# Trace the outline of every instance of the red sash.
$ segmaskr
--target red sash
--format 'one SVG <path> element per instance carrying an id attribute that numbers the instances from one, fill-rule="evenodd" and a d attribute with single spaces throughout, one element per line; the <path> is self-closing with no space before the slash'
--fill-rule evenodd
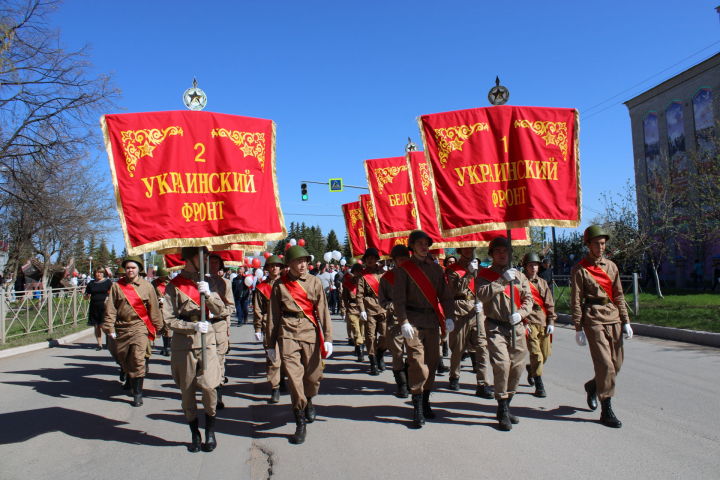
<path id="1" fill-rule="evenodd" d="M 388 271 L 381 277 L 384 279 L 392 286 L 394 286 L 395 278 L 395 274 L 394 269 L 389 271 Z"/>
<path id="2" fill-rule="evenodd" d="M 353 295 L 355 295 L 357 291 L 357 282 L 355 282 L 354 283 L 352 274 L 348 273 L 343 278 L 343 288 L 347 290 Z"/>
<path id="3" fill-rule="evenodd" d="M 327 358 L 327 352 L 324 345 L 324 338 L 323 333 L 315 314 L 315 305 L 308 297 L 307 293 L 300 283 L 301 282 L 290 280 L 287 275 L 283 275 L 282 281 L 295 303 L 302 311 L 315 327 L 318 333 L 322 359 Z"/>
<path id="4" fill-rule="evenodd" d="M 448 266 L 446 270 L 450 270 L 456 272 L 460 277 L 464 277 L 468 271 L 457 263 Z M 474 296 L 476 292 L 475 289 L 475 278 L 474 277 L 469 281 L 468 288 Z"/>
<path id="5" fill-rule="evenodd" d="M 200 307 L 200 294 L 197 288 L 197 284 L 193 281 L 185 277 L 179 275 L 174 278 L 170 282 L 179 290 L 183 293 L 195 303 Z M 210 311 L 206 305 L 206 315 Z"/>
<path id="6" fill-rule="evenodd" d="M 535 286 L 530 280 L 529 285 L 532 296 L 535 303 L 540 306 L 542 310 L 547 317 L 547 309 L 544 300 L 540 294 L 539 290 Z"/>
<path id="7" fill-rule="evenodd" d="M 159 283 L 154 283 L 155 288 L 157 289 L 160 294 L 164 296 L 166 291 L 166 284 L 163 282 L 157 282 Z"/>
<path id="8" fill-rule="evenodd" d="M 127 279 L 124 278 L 116 282 L 124 294 L 129 303 L 139 317 L 144 323 L 148 330 L 148 338 L 152 341 L 155 339 L 156 329 L 151 320 L 149 314 L 145 305 L 135 289 L 132 285 L 128 283 Z"/>
<path id="9" fill-rule="evenodd" d="M 407 261 L 398 267 L 405 270 L 409 276 L 416 284 L 428 302 L 432 307 L 435 310 L 443 337 L 445 334 L 445 316 L 442 307 L 439 303 L 436 290 L 425 273 L 413 261 Z"/>
<path id="10" fill-rule="evenodd" d="M 371 288 L 375 295 L 376 296 L 380 295 L 379 294 L 379 281 L 375 275 L 376 274 L 370 273 L 366 273 L 362 276 L 366 281 L 366 282 Z"/>
<path id="11" fill-rule="evenodd" d="M 272 287 L 272 285 L 267 281 L 260 283 L 256 286 L 258 292 L 259 292 L 265 297 L 269 300 L 271 295 Z"/>
<path id="12" fill-rule="evenodd" d="M 500 278 L 500 274 L 488 268 L 482 268 L 482 267 L 478 269 L 477 275 L 481 277 L 490 282 L 493 282 Z M 520 293 L 519 289 L 514 285 L 512 287 L 514 290 L 514 302 L 517 309 L 521 309 L 521 304 Z M 508 284 L 505 288 L 504 293 L 510 299 L 510 285 Z"/>
<path id="13" fill-rule="evenodd" d="M 583 258 L 579 263 L 582 267 L 586 269 L 609 297 L 610 301 L 614 303 L 614 299 L 612 285 L 612 281 L 605 271 L 597 265 L 589 262 L 587 258 Z"/>

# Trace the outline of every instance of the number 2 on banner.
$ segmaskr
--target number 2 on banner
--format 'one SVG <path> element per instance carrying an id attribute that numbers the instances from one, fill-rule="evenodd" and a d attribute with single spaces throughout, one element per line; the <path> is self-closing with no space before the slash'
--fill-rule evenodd
<path id="1" fill-rule="evenodd" d="M 195 157 L 195 161 L 204 163 L 207 161 L 206 160 L 203 156 L 205 152 L 205 147 L 203 143 L 196 143 L 194 146 L 194 150 L 198 151 L 198 152 Z"/>

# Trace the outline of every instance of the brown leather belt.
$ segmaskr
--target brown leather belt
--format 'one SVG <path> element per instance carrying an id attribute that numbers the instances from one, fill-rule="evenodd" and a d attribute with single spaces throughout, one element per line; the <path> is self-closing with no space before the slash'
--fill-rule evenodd
<path id="1" fill-rule="evenodd" d="M 406 307 L 406 311 L 410 311 L 418 313 L 435 313 L 435 310 L 432 308 L 415 307 L 408 305 Z"/>
<path id="2" fill-rule="evenodd" d="M 303 318 L 305 317 L 304 313 L 300 312 L 292 312 L 286 311 L 282 313 L 283 318 L 284 317 L 297 318 Z"/>
<path id="3" fill-rule="evenodd" d="M 606 305 L 610 303 L 610 299 L 608 297 L 605 297 L 601 298 L 585 298 L 584 301 L 584 305 Z"/>

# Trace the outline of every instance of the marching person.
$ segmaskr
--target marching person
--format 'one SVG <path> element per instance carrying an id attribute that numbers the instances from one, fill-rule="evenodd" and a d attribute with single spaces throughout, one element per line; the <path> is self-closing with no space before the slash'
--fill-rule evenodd
<path id="1" fill-rule="evenodd" d="M 576 333 L 576 341 L 581 347 L 588 343 L 595 373 L 595 377 L 584 385 L 590 410 L 596 410 L 599 398 L 602 407 L 600 421 L 603 425 L 614 428 L 621 428 L 621 422 L 615 415 L 611 406 L 611 399 L 614 395 L 616 377 L 623 363 L 623 333 L 626 339 L 632 338 L 633 332 L 625 303 L 623 290 L 618 269 L 615 263 L 604 257 L 606 243 L 610 236 L 601 226 L 591 225 L 584 231 L 583 240 L 588 249 L 588 254 L 571 270 L 571 306 L 572 318 Z"/>
<path id="2" fill-rule="evenodd" d="M 535 387 L 534 396 L 542 398 L 547 396 L 542 378 L 543 367 L 552 353 L 552 337 L 555 321 L 557 317 L 554 310 L 554 302 L 552 290 L 545 280 L 539 276 L 540 258 L 537 253 L 531 252 L 525 255 L 522 262 L 524 271 L 529 283 L 529 287 L 533 298 L 532 312 L 526 318 L 529 331 L 527 338 L 530 357 L 529 371 Z"/>
<path id="3" fill-rule="evenodd" d="M 378 297 L 380 305 L 386 312 L 387 317 L 386 344 L 392 355 L 392 368 L 397 387 L 395 395 L 399 398 L 406 398 L 409 396 L 407 376 L 407 366 L 404 359 L 404 339 L 401 332 L 400 326 L 396 320 L 394 313 L 393 299 L 393 292 L 395 281 L 395 272 L 399 265 L 409 260 L 410 256 L 408 248 L 404 245 L 395 245 L 391 250 L 390 255 L 395 265 L 393 269 L 385 273 L 380 280 L 379 296 Z"/>
<path id="4" fill-rule="evenodd" d="M 429 399 L 434 383 L 436 370 L 440 355 L 440 331 L 453 331 L 454 323 L 451 317 L 446 317 L 443 312 L 452 312 L 452 298 L 446 283 L 443 269 L 429 256 L 429 248 L 432 244 L 432 239 L 428 234 L 420 230 L 415 230 L 408 236 L 408 247 L 413 253 L 412 257 L 395 269 L 395 282 L 392 296 L 395 316 L 404 337 L 408 360 L 408 385 L 412 395 L 413 411 L 413 427 L 420 428 L 425 424 L 425 418 L 432 419 L 436 417 L 430 406 Z"/>
<path id="5" fill-rule="evenodd" d="M 158 300 L 161 313 L 162 313 L 164 298 L 166 287 L 169 281 L 169 274 L 165 267 L 159 266 L 155 272 L 156 277 L 152 282 L 152 284 L 155 289 Z M 161 332 L 162 344 L 161 355 L 166 356 L 170 356 L 170 341 L 172 334 L 172 330 L 171 330 L 165 326 Z"/>
<path id="6" fill-rule="evenodd" d="M 217 393 L 216 388 L 222 381 L 220 366 L 218 361 L 215 331 L 209 321 L 215 316 L 224 317 L 227 313 L 227 306 L 217 293 L 211 291 L 210 284 L 200 278 L 199 247 L 183 247 L 180 253 L 186 264 L 180 273 L 172 279 L 166 288 L 163 310 L 165 321 L 173 332 L 171 344 L 171 371 L 173 379 L 181 391 L 182 409 L 191 431 L 191 444 L 188 451 L 195 452 L 200 450 L 211 451 L 216 449 L 215 426 L 217 403 Z M 201 389 L 203 406 L 205 413 L 205 425 L 206 441 L 203 445 L 198 425 L 196 390 Z M 205 296 L 206 320 L 201 322 L 201 295 Z M 205 348 L 203 353 L 201 335 L 205 335 Z M 202 247 L 206 254 L 207 249 Z"/>
<path id="7" fill-rule="evenodd" d="M 225 358 L 229 350 L 230 342 L 230 328 L 231 316 L 233 312 L 234 302 L 231 298 L 232 292 L 232 285 L 230 281 L 224 277 L 225 266 L 222 258 L 216 253 L 209 254 L 209 273 L 208 277 L 211 291 L 218 293 L 226 307 L 221 315 L 215 315 L 209 320 L 215 333 L 217 353 L 222 380 L 221 384 L 216 387 L 217 395 L 217 409 L 223 409 L 225 406 L 222 398 L 222 385 L 228 381 L 225 371 Z"/>
<path id="8" fill-rule="evenodd" d="M 376 248 L 371 247 L 366 249 L 362 259 L 365 269 L 358 281 L 357 294 L 357 300 L 361 318 L 365 324 L 365 345 L 368 355 L 370 366 L 369 375 L 376 376 L 385 369 L 384 359 L 386 328 L 386 318 L 385 311 L 380 305 L 378 300 L 380 279 L 384 272 L 379 264 L 380 256 Z"/>
<path id="9" fill-rule="evenodd" d="M 354 343 L 358 363 L 364 361 L 364 356 L 365 322 L 361 320 L 359 307 L 357 298 L 358 282 L 363 273 L 362 265 L 356 263 L 351 268 L 349 273 L 346 273 L 343 279 L 342 296 L 347 324 L 350 325 L 351 337 Z"/>
<path id="10" fill-rule="evenodd" d="M 488 253 L 492 260 L 491 268 L 479 268 L 477 274 L 477 296 L 482 302 L 485 315 L 485 329 L 489 352 L 493 368 L 494 386 L 494 395 L 498 402 L 497 417 L 500 430 L 508 431 L 520 420 L 515 416 L 510 414 L 509 407 L 518 385 L 524 368 L 527 351 L 524 325 L 519 325 L 532 309 L 532 300 L 527 279 L 522 273 L 511 267 L 511 244 L 505 236 L 498 236 L 490 242 Z M 514 311 L 511 306 L 511 295 L 514 303 Z"/>
<path id="11" fill-rule="evenodd" d="M 320 279 L 307 273 L 310 255 L 303 247 L 296 245 L 289 248 L 285 255 L 289 271 L 273 284 L 270 302 L 270 312 L 267 318 L 266 343 L 268 357 L 275 363 L 277 359 L 275 346 L 279 346 L 280 358 L 289 379 L 293 412 L 296 420 L 296 432 L 289 438 L 292 444 L 302 444 L 306 436 L 306 423 L 313 423 L 317 415 L 311 399 L 318 393 L 323 367 L 322 358 L 328 358 L 332 353 L 332 325 L 325 294 Z"/>
<path id="12" fill-rule="evenodd" d="M 267 319 L 270 308 L 270 300 L 273 285 L 279 278 L 284 265 L 283 260 L 278 256 L 272 255 L 265 261 L 265 269 L 268 273 L 267 278 L 261 283 L 257 284 L 253 300 L 254 323 L 255 337 L 257 341 L 263 343 L 264 350 L 268 349 L 266 338 L 264 333 L 267 329 Z M 274 404 L 279 403 L 280 397 L 280 389 L 282 376 L 281 365 L 281 358 L 276 345 L 274 359 L 271 360 L 267 354 L 266 357 L 267 379 L 271 386 L 271 396 L 267 403 Z"/>
<path id="13" fill-rule="evenodd" d="M 245 274 L 245 266 L 240 266 L 238 270 L 238 275 L 232 280 L 232 286 L 233 298 L 236 306 L 235 310 L 238 326 L 248 322 L 248 308 L 250 301 L 252 290 L 253 289 L 244 282 L 249 275 Z"/>
<path id="14" fill-rule="evenodd" d="M 164 327 L 157 297 L 153 286 L 139 275 L 144 263 L 138 256 L 126 257 L 121 263 L 126 275 L 112 286 L 105 305 L 105 316 L 102 329 L 112 340 L 109 346 L 115 359 L 129 380 L 133 398 L 132 406 L 137 407 L 143 405 L 142 393 L 144 380 L 146 373 L 146 361 L 151 343 L 157 333 Z"/>

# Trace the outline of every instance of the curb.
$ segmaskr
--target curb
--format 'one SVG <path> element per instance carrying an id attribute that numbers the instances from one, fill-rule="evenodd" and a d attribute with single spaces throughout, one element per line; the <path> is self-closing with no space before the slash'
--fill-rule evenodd
<path id="1" fill-rule="evenodd" d="M 1 350 L 0 351 L 0 359 L 44 349 L 46 348 L 50 348 L 71 343 L 92 333 L 95 328 L 91 327 L 90 328 L 56 339 L 52 339 L 48 341 Z"/>
<path id="2" fill-rule="evenodd" d="M 658 326 L 639 323 L 631 323 L 634 334 L 649 337 L 688 343 L 705 346 L 720 348 L 720 333 L 689 330 L 671 327 Z M 569 314 L 558 314 L 557 323 L 566 324 L 572 324 L 571 317 Z"/>

